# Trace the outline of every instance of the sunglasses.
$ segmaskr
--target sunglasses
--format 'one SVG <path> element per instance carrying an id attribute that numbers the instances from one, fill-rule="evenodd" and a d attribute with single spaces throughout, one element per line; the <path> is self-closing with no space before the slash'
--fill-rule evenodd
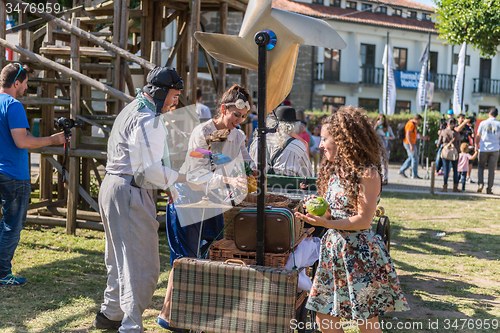
<path id="1" fill-rule="evenodd" d="M 20 67 L 18 72 L 13 81 L 13 83 L 15 83 L 20 73 L 24 70 L 25 70 L 22 66 L 21 64 L 16 62 L 16 63 L 13 64 L 15 65 L 19 65 L 19 67 Z"/>

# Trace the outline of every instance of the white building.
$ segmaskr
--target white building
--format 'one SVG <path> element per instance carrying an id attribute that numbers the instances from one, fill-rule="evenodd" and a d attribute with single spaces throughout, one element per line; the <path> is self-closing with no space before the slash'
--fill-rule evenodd
<path id="1" fill-rule="evenodd" d="M 446 45 L 438 37 L 432 18 L 433 8 L 407 0 L 299 0 L 295 1 L 281 0 L 273 0 L 273 7 L 323 19 L 334 27 L 347 44 L 347 48 L 340 51 L 314 47 L 311 58 L 308 52 L 304 52 L 306 47 L 301 46 L 298 63 L 303 64 L 310 59 L 315 59 L 313 78 L 314 94 L 308 103 L 302 97 L 296 105 L 305 109 L 320 108 L 327 110 L 333 106 L 348 105 L 359 105 L 371 110 L 382 110 L 382 89 L 384 73 L 382 62 L 384 50 L 388 34 L 398 72 L 396 76 L 403 77 L 403 86 L 411 85 L 414 78 L 414 88 L 397 88 L 396 113 L 405 112 L 417 113 L 416 102 L 416 85 L 421 67 L 419 59 L 430 37 L 431 65 L 431 79 L 435 84 L 433 109 L 445 112 L 452 106 L 453 89 L 460 45 Z M 500 97 L 500 55 L 490 59 L 481 58 L 478 51 L 468 45 L 466 61 L 464 96 L 465 109 L 474 112 L 484 112 L 491 107 L 499 107 Z M 304 94 L 304 82 L 298 85 L 295 82 L 289 99 L 294 103 L 294 95 Z M 301 68 L 297 67 L 296 80 L 299 76 Z"/>

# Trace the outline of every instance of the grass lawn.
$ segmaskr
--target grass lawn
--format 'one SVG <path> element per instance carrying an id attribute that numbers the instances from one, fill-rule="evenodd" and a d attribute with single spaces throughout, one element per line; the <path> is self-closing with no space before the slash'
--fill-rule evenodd
<path id="1" fill-rule="evenodd" d="M 392 234 L 391 255 L 398 272 L 403 289 L 411 308 L 408 312 L 386 314 L 380 318 L 384 325 L 384 332 L 500 332 L 500 242 L 499 201 L 492 199 L 465 198 L 438 196 L 383 193 L 381 202 L 391 220 Z M 29 226 L 23 231 L 13 264 L 14 273 L 29 278 L 26 286 L 0 288 L 0 332 L 10 333 L 27 332 L 101 332 L 91 327 L 96 312 L 100 307 L 106 280 L 104 261 L 104 233 L 78 229 L 76 236 L 67 236 L 63 228 Z M 163 302 L 170 268 L 168 243 L 164 231 L 160 232 L 161 274 L 153 299 L 143 316 L 146 332 L 167 332 L 156 325 L 156 319 Z M 358 329 L 348 329 L 347 332 L 355 333 Z M 484 329 L 489 324 L 490 330 Z"/>

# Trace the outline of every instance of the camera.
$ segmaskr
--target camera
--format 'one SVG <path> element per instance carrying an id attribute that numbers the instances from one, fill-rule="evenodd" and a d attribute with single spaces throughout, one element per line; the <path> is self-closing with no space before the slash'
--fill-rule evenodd
<path id="1" fill-rule="evenodd" d="M 446 128 L 447 126 L 447 120 L 443 117 L 441 118 L 440 119 L 440 130 L 442 130 Z"/>
<path id="2" fill-rule="evenodd" d="M 470 120 L 469 125 L 472 127 L 474 127 L 476 122 L 475 114 L 473 114 L 473 115 L 466 118 L 467 119 L 469 119 Z"/>
<path id="3" fill-rule="evenodd" d="M 85 123 L 81 120 L 76 120 L 70 119 L 63 117 L 60 118 L 56 120 L 56 125 L 60 128 L 65 132 L 70 132 L 70 131 L 73 127 L 82 128 L 84 124 Z"/>

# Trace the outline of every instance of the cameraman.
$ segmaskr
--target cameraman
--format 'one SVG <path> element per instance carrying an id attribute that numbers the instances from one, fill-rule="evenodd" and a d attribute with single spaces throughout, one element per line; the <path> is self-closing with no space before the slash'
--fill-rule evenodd
<path id="1" fill-rule="evenodd" d="M 29 126 L 24 106 L 16 99 L 23 95 L 27 89 L 28 75 L 28 70 L 18 63 L 13 63 L 4 67 L 0 74 L 0 141 L 2 145 L 0 152 L 0 199 L 2 203 L 4 215 L 0 223 L 0 286 L 9 286 L 22 285 L 27 282 L 26 278 L 12 275 L 11 262 L 20 239 L 20 234 L 26 222 L 27 209 L 31 191 L 28 149 L 40 148 L 45 146 L 62 144 L 66 141 L 63 132 L 47 137 L 34 137 L 29 131 Z"/>
<path id="2" fill-rule="evenodd" d="M 473 126 L 475 118 L 473 116 L 466 119 L 465 114 L 460 114 L 457 116 L 458 124 L 458 128 L 460 128 L 462 124 L 465 124 L 459 132 L 460 136 L 460 143 L 466 143 L 470 146 L 473 146 L 474 140 L 474 133 Z M 472 168 L 472 160 L 470 160 L 469 167 L 467 173 L 467 177 L 466 181 L 470 183 L 474 183 L 470 177 Z M 475 154 L 473 150 L 469 152 L 471 155 Z"/>

